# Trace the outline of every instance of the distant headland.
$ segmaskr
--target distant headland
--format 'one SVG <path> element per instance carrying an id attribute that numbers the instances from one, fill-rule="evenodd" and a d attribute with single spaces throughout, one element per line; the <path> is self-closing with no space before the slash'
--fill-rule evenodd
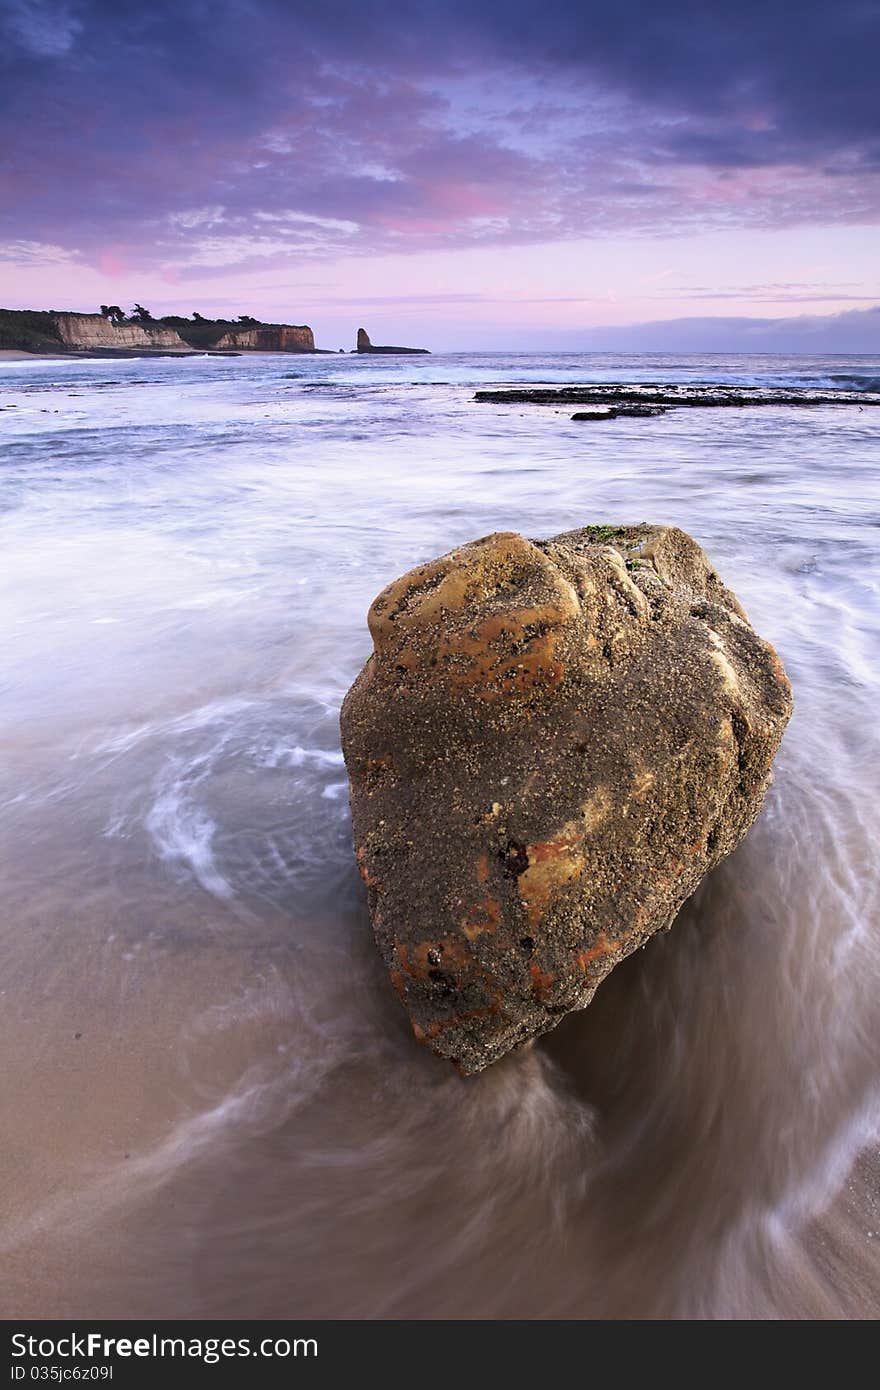
<path id="1" fill-rule="evenodd" d="M 45 355 L 155 356 L 200 353 L 235 354 L 252 352 L 321 353 L 329 350 L 316 348 L 311 326 L 263 322 L 247 314 L 234 320 L 210 319 L 194 311 L 191 317 L 173 315 L 154 317 L 146 307 L 137 303 L 128 315 L 118 305 L 102 305 L 98 313 L 91 314 L 69 311 L 0 309 L 0 352 Z M 358 329 L 356 353 L 423 353 L 427 349 L 373 346 L 365 329 Z"/>

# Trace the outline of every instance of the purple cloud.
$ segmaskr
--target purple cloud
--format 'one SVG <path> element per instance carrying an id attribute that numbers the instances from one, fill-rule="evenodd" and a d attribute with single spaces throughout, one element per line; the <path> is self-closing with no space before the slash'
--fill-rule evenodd
<path id="1" fill-rule="evenodd" d="M 97 266 L 131 265 L 181 278 L 291 259 L 301 262 L 337 254 L 563 240 L 593 235 L 685 232 L 716 227 L 871 221 L 880 216 L 880 131 L 874 59 L 880 39 L 880 10 L 865 4 L 781 1 L 633 0 L 625 16 L 599 3 L 414 3 L 405 7 L 376 0 L 326 0 L 322 5 L 263 0 L 156 0 L 148 6 L 119 0 L 7 0 L 0 14 L 0 99 L 15 137 L 0 155 L 0 242 L 48 245 Z"/>

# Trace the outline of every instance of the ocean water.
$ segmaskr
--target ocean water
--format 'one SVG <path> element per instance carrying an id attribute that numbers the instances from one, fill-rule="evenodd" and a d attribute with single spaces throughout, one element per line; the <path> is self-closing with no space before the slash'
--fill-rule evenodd
<path id="1" fill-rule="evenodd" d="M 880 410 L 852 406 L 673 411 L 661 417 L 572 424 L 565 408 L 475 404 L 473 390 L 489 384 L 684 381 L 880 389 L 880 358 L 509 355 L 385 359 L 262 357 L 0 362 L 0 624 L 0 854 L 5 906 L 0 925 L 0 1112 L 5 1152 L 0 1217 L 0 1312 L 7 1317 L 866 1317 L 880 1314 L 878 816 Z M 673 927 L 606 980 L 592 1005 L 526 1051 L 467 1081 L 415 1044 L 374 949 L 352 850 L 337 721 L 341 700 L 370 649 L 364 614 L 376 592 L 411 565 L 498 528 L 541 538 L 591 522 L 678 524 L 696 537 L 787 666 L 797 701 L 764 812 L 744 845 L 703 884 Z"/>

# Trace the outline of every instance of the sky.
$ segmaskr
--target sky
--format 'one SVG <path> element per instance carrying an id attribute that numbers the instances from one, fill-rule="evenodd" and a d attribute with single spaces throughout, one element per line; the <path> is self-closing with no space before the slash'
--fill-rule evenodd
<path id="1" fill-rule="evenodd" d="M 138 0 L 0 0 L 0 305 L 94 311 L 100 303 L 145 304 L 153 311 L 310 323 L 321 347 L 351 346 L 361 323 L 375 340 L 444 349 L 880 351 L 880 0 L 573 0 Z"/>

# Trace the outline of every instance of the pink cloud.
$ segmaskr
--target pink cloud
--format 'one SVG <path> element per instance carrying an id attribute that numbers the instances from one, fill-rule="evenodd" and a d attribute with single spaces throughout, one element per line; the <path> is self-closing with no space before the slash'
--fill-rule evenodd
<path id="1" fill-rule="evenodd" d="M 429 186 L 426 192 L 430 205 L 448 216 L 461 217 L 494 216 L 502 215 L 507 209 L 506 204 L 497 193 L 486 187 L 464 181 L 443 181 Z"/>
<path id="2" fill-rule="evenodd" d="M 94 262 L 99 272 L 110 278 L 120 278 L 136 267 L 136 262 L 127 254 L 122 246 L 115 244 L 97 248 L 97 253 L 94 257 Z"/>

